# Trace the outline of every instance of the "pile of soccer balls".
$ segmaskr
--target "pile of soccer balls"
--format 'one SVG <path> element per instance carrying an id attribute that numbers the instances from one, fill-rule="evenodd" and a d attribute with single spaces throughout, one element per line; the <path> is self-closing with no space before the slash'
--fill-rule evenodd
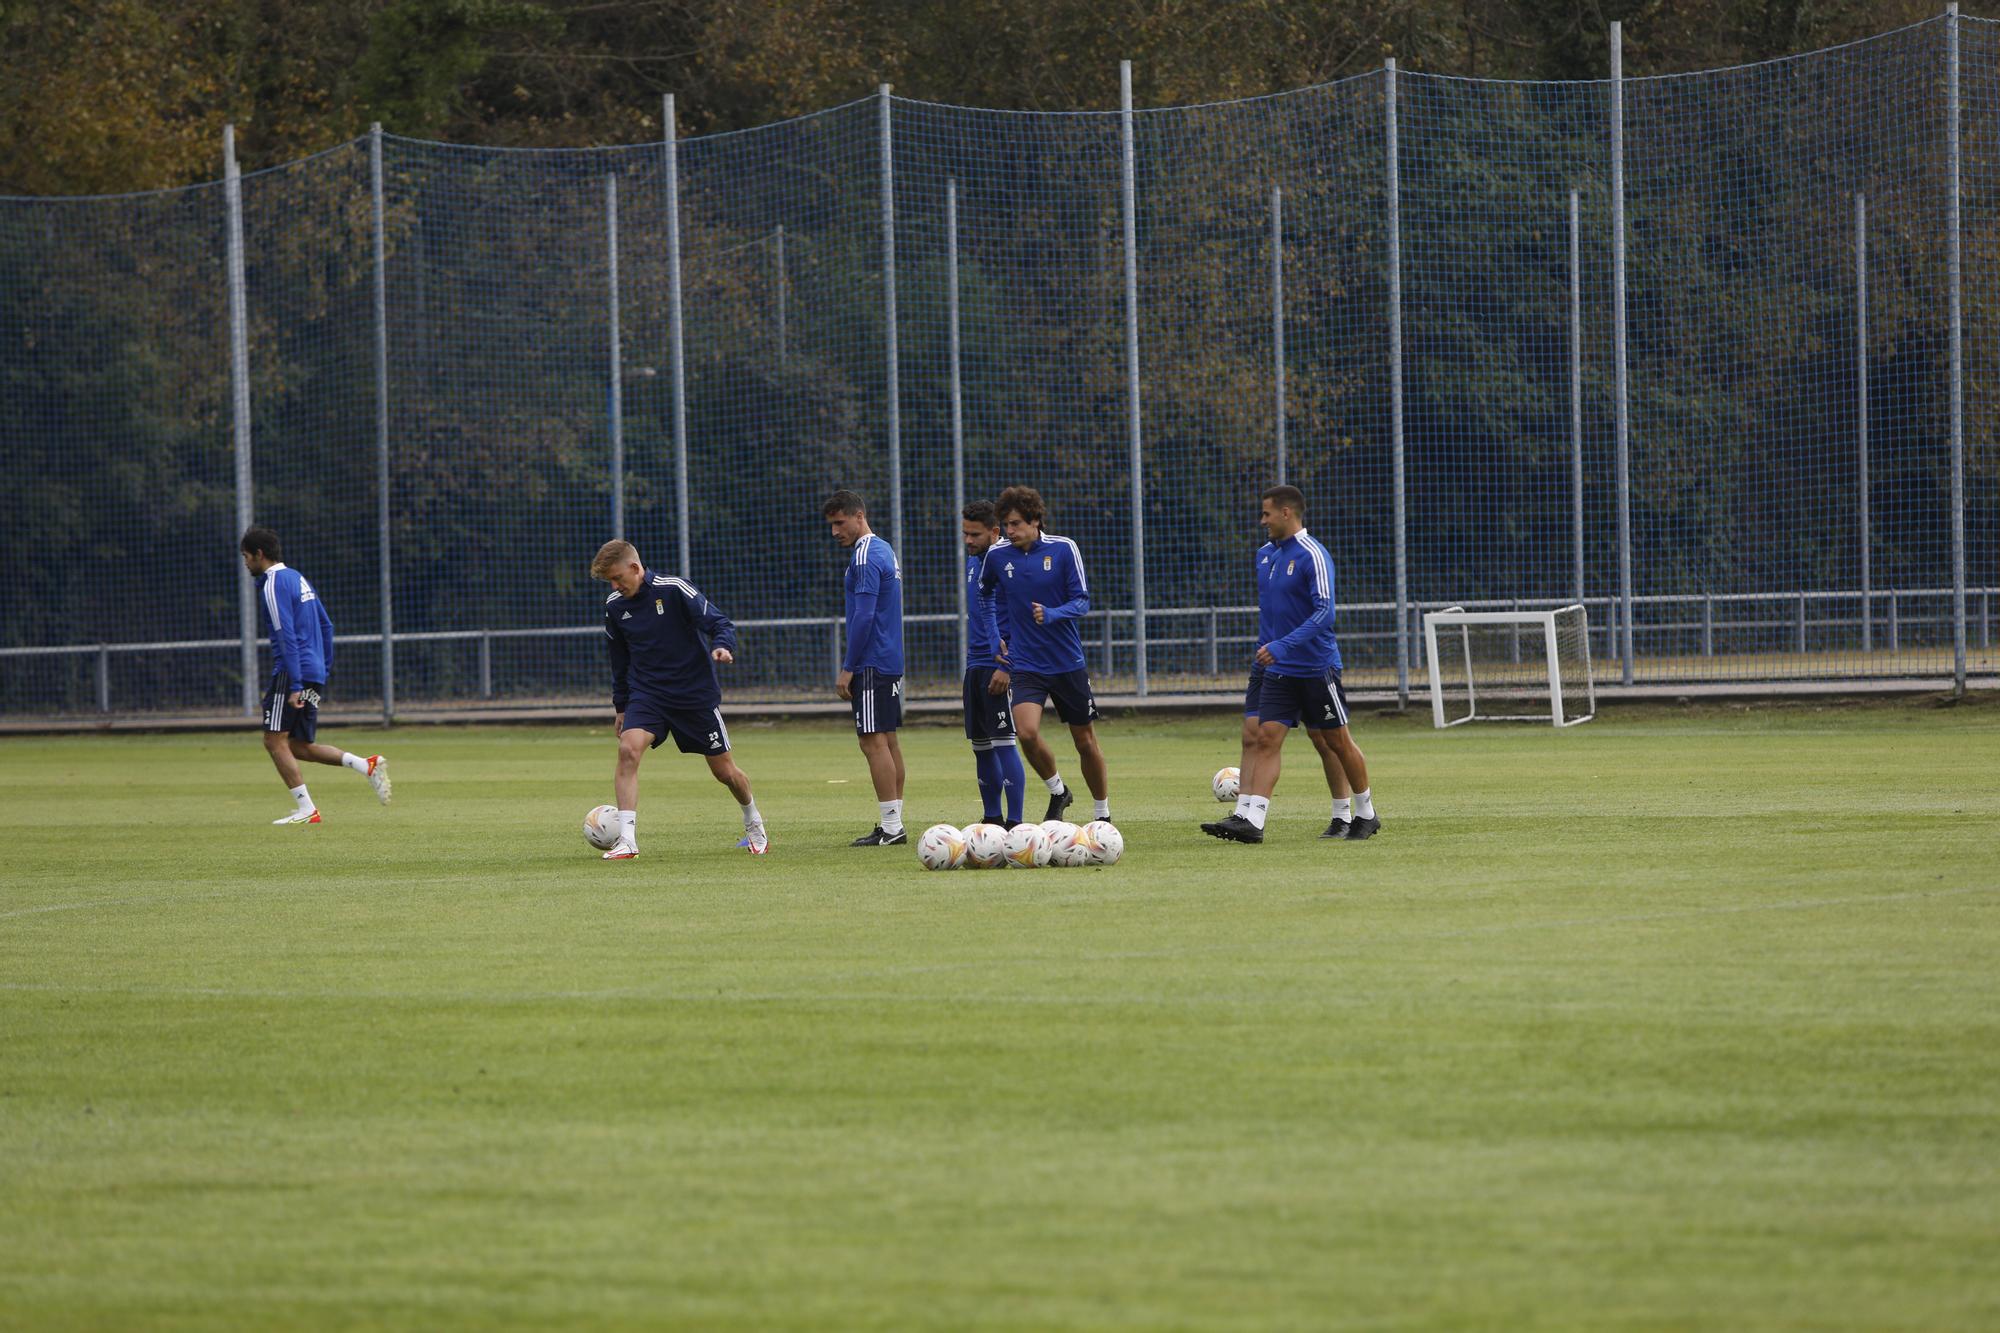
<path id="1" fill-rule="evenodd" d="M 917 858 L 927 870 L 948 870 L 962 867 L 979 869 L 1096 866 L 1115 864 L 1121 857 L 1125 845 L 1121 831 L 1107 821 L 1095 821 L 1079 826 L 1056 819 L 1042 824 L 1022 823 L 1007 831 L 991 823 L 976 823 L 961 830 L 945 823 L 930 827 L 916 843 Z"/>

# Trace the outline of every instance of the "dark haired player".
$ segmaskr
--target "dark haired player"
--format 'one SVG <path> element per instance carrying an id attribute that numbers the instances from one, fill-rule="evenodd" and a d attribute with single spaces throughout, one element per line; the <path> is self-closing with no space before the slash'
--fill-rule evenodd
<path id="1" fill-rule="evenodd" d="M 869 832 L 854 840 L 851 846 L 881 846 L 907 843 L 903 821 L 904 761 L 896 734 L 900 722 L 903 669 L 902 594 L 899 562 L 889 544 L 871 532 L 862 498 L 850 490 L 835 491 L 822 507 L 834 539 L 854 552 L 844 572 L 844 598 L 848 643 L 837 681 L 838 695 L 852 704 L 859 745 L 867 762 L 878 803 L 878 822 Z"/>
<path id="2" fill-rule="evenodd" d="M 259 606 L 271 639 L 273 673 L 263 699 L 264 745 L 295 803 L 295 811 L 272 822 L 277 825 L 322 823 L 322 818 L 303 780 L 299 761 L 346 767 L 366 777 L 384 806 L 391 800 L 391 784 L 384 755 L 362 757 L 316 741 L 317 709 L 324 696 L 333 652 L 333 628 L 323 603 L 306 577 L 282 562 L 279 538 L 269 528 L 252 527 L 244 533 L 239 546 L 246 569 L 259 580 Z"/>
<path id="3" fill-rule="evenodd" d="M 605 629 L 612 668 L 618 751 L 614 780 L 620 838 L 602 859 L 623 860 L 637 856 L 638 767 L 646 752 L 672 736 L 680 752 L 703 754 L 712 775 L 729 790 L 741 808 L 744 835 L 737 845 L 756 856 L 766 853 L 770 842 L 747 776 L 734 762 L 727 729 L 719 709 L 720 692 L 713 664 L 731 664 L 736 643 L 733 623 L 683 579 L 647 572 L 631 542 L 615 540 L 605 543 L 593 559 L 589 572 L 614 589 L 605 600 Z"/>
<path id="4" fill-rule="evenodd" d="M 1074 799 L 1059 773 L 1054 755 L 1040 733 L 1045 706 L 1052 701 L 1061 719 L 1069 725 L 1085 779 L 1094 799 L 1094 819 L 1110 820 L 1107 765 L 1093 729 L 1099 717 L 1078 630 L 1078 621 L 1090 610 L 1087 585 L 1078 547 L 1072 539 L 1043 533 L 1044 500 L 1033 487 L 1015 486 L 1005 489 L 994 505 L 1008 541 L 987 551 L 978 585 L 982 592 L 997 592 L 997 608 L 1009 630 L 1003 643 L 1012 672 L 1014 730 L 1026 758 L 1043 779 L 1051 796 L 1044 819 L 1059 819 Z"/>
<path id="5" fill-rule="evenodd" d="M 985 821 L 1010 829 L 1022 819 L 1025 773 L 1014 733 L 1008 664 L 1001 647 L 1007 633 L 996 593 L 981 588 L 979 578 L 985 555 L 999 540 L 998 520 L 992 502 L 974 501 L 962 510 L 962 533 L 966 554 L 967 659 L 963 684 L 964 730 L 973 750 Z"/>
<path id="6" fill-rule="evenodd" d="M 1334 629 L 1333 563 L 1329 552 L 1303 527 L 1304 497 L 1296 488 L 1281 484 L 1261 496 L 1261 519 L 1270 542 L 1257 552 L 1261 643 L 1254 660 L 1264 669 L 1257 705 L 1256 741 L 1233 814 L 1201 825 L 1203 831 L 1222 839 L 1248 843 L 1262 843 L 1272 793 L 1280 774 L 1282 746 L 1290 728 L 1302 722 L 1323 754 L 1332 753 L 1354 791 L 1352 822 L 1342 821 L 1337 787 L 1335 816 L 1323 836 L 1362 840 L 1380 830 L 1367 785 L 1365 760 L 1347 732 L 1348 713 L 1340 677 L 1341 661 Z"/>

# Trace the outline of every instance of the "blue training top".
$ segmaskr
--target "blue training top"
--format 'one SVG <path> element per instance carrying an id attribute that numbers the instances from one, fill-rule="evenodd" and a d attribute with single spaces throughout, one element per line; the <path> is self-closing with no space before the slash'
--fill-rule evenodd
<path id="1" fill-rule="evenodd" d="M 871 533 L 858 539 L 844 577 L 844 594 L 847 625 L 847 646 L 842 669 L 857 672 L 869 667 L 888 675 L 900 676 L 904 671 L 901 574 L 897 557 L 886 541 Z"/>

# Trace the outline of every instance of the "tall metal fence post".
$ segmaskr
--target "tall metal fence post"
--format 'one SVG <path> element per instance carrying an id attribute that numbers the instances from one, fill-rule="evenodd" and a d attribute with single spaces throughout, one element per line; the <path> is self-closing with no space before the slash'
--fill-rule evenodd
<path id="1" fill-rule="evenodd" d="M 1272 313 L 1274 382 L 1274 408 L 1277 484 L 1288 484 L 1287 461 L 1284 313 L 1282 193 L 1281 186 L 1273 185 L 1271 193 Z"/>
<path id="2" fill-rule="evenodd" d="M 1965 541 L 1962 295 L 1960 24 L 1957 0 L 1947 6 L 1947 63 L 1949 170 L 1949 267 L 1951 462 L 1951 530 L 1954 690 L 1962 695 L 1966 686 L 1966 562 Z"/>
<path id="3" fill-rule="evenodd" d="M 375 123 L 370 132 L 371 203 L 373 234 L 374 381 L 376 396 L 376 455 L 379 604 L 383 721 L 393 721 L 395 714 L 394 638 L 392 604 L 392 556 L 389 433 L 388 334 L 386 291 L 386 215 L 381 124 Z"/>
<path id="4" fill-rule="evenodd" d="M 776 281 L 775 285 L 776 299 L 777 349 L 781 369 L 788 365 L 788 272 L 786 256 L 785 226 L 780 222 L 775 229 L 774 261 Z"/>
<path id="5" fill-rule="evenodd" d="M 1132 510 L 1131 514 L 1132 600 L 1135 692 L 1143 698 L 1148 692 L 1147 618 L 1144 545 L 1144 503 L 1138 326 L 1136 223 L 1136 182 L 1131 61 L 1120 61 L 1122 188 L 1129 450 Z"/>
<path id="6" fill-rule="evenodd" d="M 622 540 L 625 536 L 625 453 L 622 372 L 622 349 L 620 305 L 618 185 L 616 174 L 607 174 L 605 178 L 605 221 L 606 229 L 609 344 L 608 417 L 610 448 L 612 537 Z"/>
<path id="7" fill-rule="evenodd" d="M 676 485 L 678 568 L 683 579 L 692 579 L 689 480 L 687 450 L 686 396 L 676 97 L 667 93 L 663 99 L 668 261 L 668 303 L 672 425 Z"/>
<path id="8" fill-rule="evenodd" d="M 1617 529 L 1621 634 L 1618 642 L 1623 684 L 1631 685 L 1635 679 L 1629 444 L 1626 241 L 1622 51 L 1622 22 L 1612 21 L 1609 26 L 1610 62 L 1613 252 Z"/>
<path id="9" fill-rule="evenodd" d="M 232 398 L 232 423 L 235 471 L 236 531 L 238 537 L 252 525 L 254 512 L 249 370 L 247 344 L 247 305 L 240 170 L 236 159 L 234 125 L 224 125 L 227 282 Z M 242 704 L 245 716 L 256 716 L 261 695 L 257 659 L 258 632 L 254 580 L 238 561 L 240 659 Z"/>
<path id="10" fill-rule="evenodd" d="M 1397 637 L 1396 677 L 1399 708 L 1408 706 L 1411 649 L 1409 627 L 1402 336 L 1402 308 L 1397 67 L 1393 57 L 1385 62 L 1385 116 L 1390 370 L 1394 543 L 1394 567 Z"/>
<path id="11" fill-rule="evenodd" d="M 891 498 L 891 545 L 900 555 L 904 550 L 901 441 L 900 436 L 900 377 L 898 327 L 891 84 L 879 85 L 879 142 L 884 313 L 885 329 L 887 441 Z"/>
<path id="12" fill-rule="evenodd" d="M 1569 322 L 1570 326 L 1569 367 L 1571 446 L 1571 526 L 1574 600 L 1581 605 L 1585 594 L 1585 572 L 1581 350 L 1582 335 L 1581 324 L 1580 193 L 1572 188 L 1568 201 L 1569 241 Z"/>
<path id="13" fill-rule="evenodd" d="M 1866 202 L 1864 193 L 1855 194 L 1856 316 L 1857 504 L 1862 651 L 1872 652 L 1872 587 L 1869 436 L 1869 384 Z"/>
<path id="14" fill-rule="evenodd" d="M 950 421 L 952 459 L 953 509 L 952 532 L 956 537 L 958 518 L 966 503 L 963 433 L 963 415 L 958 250 L 958 216 L 956 179 L 948 177 L 946 201 L 948 341 Z M 956 579 L 956 596 L 959 660 L 965 661 L 969 652 L 966 578 Z M 954 559 L 949 567 L 955 567 L 963 546 L 954 545 Z"/>

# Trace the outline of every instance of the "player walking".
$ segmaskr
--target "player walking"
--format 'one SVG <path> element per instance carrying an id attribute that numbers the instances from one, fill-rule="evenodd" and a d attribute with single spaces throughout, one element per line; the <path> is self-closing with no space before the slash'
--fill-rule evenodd
<path id="1" fill-rule="evenodd" d="M 899 845 L 908 842 L 903 823 L 904 761 L 896 733 L 900 723 L 902 674 L 904 669 L 901 572 L 895 553 L 869 526 L 862 497 L 852 491 L 838 490 L 824 503 L 823 514 L 836 541 L 855 552 L 843 575 L 848 645 L 837 680 L 838 695 L 851 703 L 861 751 L 866 759 L 878 804 L 878 822 L 870 832 L 852 841 L 851 846 Z"/>
<path id="2" fill-rule="evenodd" d="M 1257 729 L 1249 766 L 1244 769 L 1236 810 L 1224 819 L 1201 824 L 1204 832 L 1226 840 L 1261 844 L 1270 802 L 1280 772 L 1281 748 L 1290 728 L 1302 721 L 1324 757 L 1331 753 L 1354 792 L 1352 820 L 1347 819 L 1339 787 L 1335 786 L 1334 816 L 1322 837 L 1355 840 L 1371 837 L 1380 827 L 1367 784 L 1365 760 L 1349 734 L 1340 658 L 1334 627 L 1333 562 L 1326 550 L 1303 526 L 1304 497 L 1295 487 L 1276 485 L 1262 494 L 1261 519 L 1270 541 L 1257 552 L 1260 622 L 1256 663 L 1264 669 L 1256 707 Z"/>
<path id="3" fill-rule="evenodd" d="M 1341 761 L 1329 738 L 1330 732 L 1309 728 L 1307 733 L 1319 754 L 1325 778 L 1333 799 L 1333 817 L 1326 831 L 1319 835 L 1322 839 L 1345 838 L 1349 830 L 1352 790 Z M 1243 722 L 1240 735 L 1239 790 L 1244 790 L 1256 767 L 1260 727 L 1259 712 L 1265 666 L 1252 659 L 1246 687 Z M 1276 549 L 1275 544 L 1267 541 L 1256 553 L 1259 570 L 1264 567 L 1266 557 Z M 1274 636 L 1264 634 L 1258 640 L 1260 646 Z"/>
<path id="4" fill-rule="evenodd" d="M 982 592 L 997 593 L 996 612 L 1009 631 L 1002 642 L 1012 673 L 1014 731 L 1026 758 L 1043 780 L 1051 796 L 1044 819 L 1059 819 L 1074 799 L 1058 771 L 1055 757 L 1040 733 L 1044 706 L 1053 699 L 1060 718 L 1069 725 L 1086 782 L 1094 799 L 1094 819 L 1110 821 L 1107 766 L 1093 728 L 1099 716 L 1081 645 L 1077 623 L 1089 610 L 1089 595 L 1079 552 L 1074 540 L 1042 532 L 1045 510 L 1042 498 L 1032 487 L 1016 486 L 1005 489 L 994 506 L 1008 540 L 987 551 L 978 585 Z"/>
<path id="5" fill-rule="evenodd" d="M 985 555 L 999 541 L 999 527 L 993 503 L 977 500 L 962 510 L 962 532 L 966 553 L 967 658 L 963 686 L 964 731 L 973 748 L 985 822 L 1011 828 L 1022 819 L 1025 773 L 1014 733 L 1009 669 L 1001 646 L 1006 634 L 1005 620 L 1000 617 L 997 592 L 981 589 L 979 578 Z"/>
<path id="6" fill-rule="evenodd" d="M 312 585 L 300 572 L 283 564 L 278 536 L 269 528 L 252 527 L 244 533 L 239 546 L 246 569 L 259 580 L 259 605 L 271 639 L 273 673 L 263 699 L 264 745 L 295 803 L 295 810 L 272 824 L 317 824 L 323 821 L 301 776 L 300 761 L 347 767 L 366 777 L 384 806 L 391 800 L 391 784 L 384 755 L 362 757 L 316 741 L 317 709 L 323 699 L 332 658 L 333 630 L 330 618 Z"/>
<path id="7" fill-rule="evenodd" d="M 609 583 L 613 590 L 605 601 L 605 629 L 612 668 L 618 751 L 614 782 L 620 838 L 602 859 L 619 861 L 637 856 L 638 769 L 645 753 L 672 735 L 680 752 L 703 754 L 712 775 L 730 791 L 741 807 L 744 835 L 738 846 L 758 856 L 768 851 L 769 839 L 747 777 L 733 760 L 727 729 L 719 710 L 720 692 L 713 664 L 731 664 L 736 641 L 733 624 L 687 581 L 646 571 L 632 543 L 615 539 L 602 545 L 591 564 L 592 577 Z"/>

